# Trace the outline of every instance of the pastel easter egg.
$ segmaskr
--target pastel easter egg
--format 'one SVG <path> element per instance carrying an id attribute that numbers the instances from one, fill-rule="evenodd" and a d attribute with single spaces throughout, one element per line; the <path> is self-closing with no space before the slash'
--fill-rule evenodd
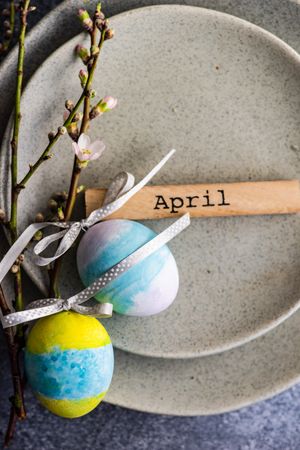
<path id="1" fill-rule="evenodd" d="M 171 305 L 177 294 L 179 283 L 178 269 L 174 258 L 168 247 L 164 245 L 159 249 L 109 283 L 105 288 L 94 297 L 101 303 L 109 302 L 113 304 L 114 311 L 123 314 L 135 316 L 144 316 L 156 314 L 164 310 Z M 151 229 L 137 222 L 126 220 L 108 220 L 95 225 L 86 232 L 79 245 L 77 253 L 77 266 L 83 284 L 87 286 L 116 264 L 155 237 L 156 235 Z"/>
<path id="2" fill-rule="evenodd" d="M 75 418 L 86 414 L 95 408 L 100 403 L 108 389 L 112 378 L 114 361 L 112 344 L 108 333 L 98 320 L 92 317 L 81 315 L 71 311 L 67 311 L 43 318 L 37 321 L 31 330 L 27 340 L 25 352 L 25 369 L 28 381 L 39 401 L 49 410 L 57 415 L 68 418 Z"/>

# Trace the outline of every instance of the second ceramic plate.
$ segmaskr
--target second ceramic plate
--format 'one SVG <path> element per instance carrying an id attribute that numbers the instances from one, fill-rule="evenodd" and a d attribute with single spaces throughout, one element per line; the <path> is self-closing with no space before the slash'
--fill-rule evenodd
<path id="1" fill-rule="evenodd" d="M 117 36 L 106 45 L 95 84 L 99 97 L 108 93 L 119 98 L 119 108 L 92 125 L 91 138 L 102 137 L 109 148 L 104 156 L 83 172 L 82 182 L 88 186 L 107 186 L 112 177 L 121 170 L 131 171 L 139 179 L 172 147 L 177 148 L 177 154 L 155 178 L 154 183 L 186 183 L 297 178 L 300 166 L 300 113 L 299 58 L 295 52 L 281 41 L 258 27 L 225 14 L 188 6 L 163 6 L 138 9 L 114 17 L 111 21 Z M 300 289 L 300 222 L 298 216 L 275 217 L 243 217 L 194 220 L 190 228 L 170 245 L 179 266 L 181 287 L 177 300 L 171 308 L 162 314 L 149 318 L 127 318 L 116 315 L 106 324 L 115 346 L 132 352 L 150 356 L 185 358 L 214 353 L 239 345 L 265 332 L 286 318 L 297 308 Z M 28 85 L 23 98 L 24 122 L 28 124 L 21 131 L 20 176 L 46 145 L 48 130 L 62 123 L 63 101 L 71 96 L 75 99 L 80 92 L 77 74 L 82 65 L 74 58 L 73 47 L 84 39 L 82 35 L 61 47 L 41 66 Z M 34 213 L 24 206 L 34 200 L 36 211 L 43 210 L 51 190 L 66 189 L 66 180 L 72 164 L 72 152 L 69 138 L 62 138 L 55 150 L 55 157 L 45 164 L 22 194 L 21 222 L 23 228 L 32 221 Z M 74 265 L 74 255 L 70 253 L 66 259 L 62 284 L 64 295 L 70 295 L 82 289 Z M 166 223 L 147 223 L 156 230 L 164 228 Z"/>

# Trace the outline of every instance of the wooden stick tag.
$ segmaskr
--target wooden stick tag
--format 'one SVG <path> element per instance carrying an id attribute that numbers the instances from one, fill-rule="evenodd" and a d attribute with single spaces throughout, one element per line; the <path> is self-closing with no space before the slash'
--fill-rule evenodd
<path id="1" fill-rule="evenodd" d="M 247 182 L 231 183 L 205 184 L 146 186 L 134 196 L 120 209 L 108 218 L 123 218 L 137 220 L 154 219 L 175 217 L 179 214 L 190 213 L 191 217 L 203 217 L 226 216 L 300 213 L 300 184 L 299 180 L 282 180 L 278 181 Z M 102 205 L 106 189 L 88 189 L 85 195 L 87 216 Z"/>

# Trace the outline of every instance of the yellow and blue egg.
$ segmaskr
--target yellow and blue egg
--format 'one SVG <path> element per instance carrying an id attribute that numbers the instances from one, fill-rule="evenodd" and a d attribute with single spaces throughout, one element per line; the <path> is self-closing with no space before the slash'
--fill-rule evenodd
<path id="1" fill-rule="evenodd" d="M 57 415 L 68 418 L 75 418 L 87 414 L 100 403 L 108 389 L 112 378 L 114 361 L 112 344 L 108 333 L 98 320 L 92 317 L 81 315 L 71 311 L 67 311 L 40 319 L 35 324 L 29 334 L 25 351 L 25 368 L 28 381 L 38 399 L 48 410 Z"/>

